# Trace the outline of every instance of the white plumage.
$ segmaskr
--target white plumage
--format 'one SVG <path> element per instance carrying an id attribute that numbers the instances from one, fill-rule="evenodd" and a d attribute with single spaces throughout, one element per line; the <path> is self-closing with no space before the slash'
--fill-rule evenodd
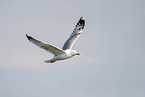
<path id="1" fill-rule="evenodd" d="M 70 58 L 76 55 L 80 55 L 79 53 L 74 50 L 72 50 L 72 47 L 75 42 L 77 39 L 81 34 L 84 28 L 85 24 L 84 16 L 83 18 L 82 16 L 76 25 L 72 33 L 68 39 L 65 43 L 62 49 L 55 46 L 51 44 L 40 42 L 42 41 L 37 40 L 32 37 L 27 35 L 26 33 L 26 35 L 29 41 L 43 49 L 53 54 L 55 56 L 51 59 L 44 62 L 48 63 L 53 63 L 58 60 L 62 60 Z"/>

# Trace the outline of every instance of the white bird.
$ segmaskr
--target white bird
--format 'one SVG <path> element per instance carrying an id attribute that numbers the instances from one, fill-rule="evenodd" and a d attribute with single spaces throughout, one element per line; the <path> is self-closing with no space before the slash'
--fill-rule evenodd
<path id="1" fill-rule="evenodd" d="M 44 62 L 49 63 L 53 63 L 58 60 L 62 60 L 70 58 L 76 55 L 80 55 L 79 53 L 74 50 L 72 50 L 72 47 L 75 42 L 79 36 L 80 36 L 83 31 L 85 24 L 84 16 L 83 18 L 82 16 L 76 25 L 73 31 L 68 39 L 65 43 L 62 49 L 55 46 L 51 44 L 41 42 L 41 41 L 35 39 L 30 36 L 29 37 L 26 33 L 26 35 L 29 41 L 38 46 L 41 48 L 42 48 L 47 51 L 53 54 L 55 56 L 51 59 Z"/>

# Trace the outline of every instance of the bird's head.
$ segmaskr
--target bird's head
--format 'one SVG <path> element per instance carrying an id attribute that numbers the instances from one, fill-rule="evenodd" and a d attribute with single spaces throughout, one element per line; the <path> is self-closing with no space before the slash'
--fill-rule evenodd
<path id="1" fill-rule="evenodd" d="M 81 55 L 79 53 L 74 50 L 71 50 L 71 54 L 74 55 Z"/>

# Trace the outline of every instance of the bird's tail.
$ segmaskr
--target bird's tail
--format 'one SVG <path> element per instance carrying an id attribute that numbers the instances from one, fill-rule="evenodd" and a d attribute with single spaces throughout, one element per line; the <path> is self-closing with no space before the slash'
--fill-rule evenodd
<path id="1" fill-rule="evenodd" d="M 54 63 L 56 61 L 52 59 L 51 60 L 47 60 L 44 62 L 49 63 Z"/>

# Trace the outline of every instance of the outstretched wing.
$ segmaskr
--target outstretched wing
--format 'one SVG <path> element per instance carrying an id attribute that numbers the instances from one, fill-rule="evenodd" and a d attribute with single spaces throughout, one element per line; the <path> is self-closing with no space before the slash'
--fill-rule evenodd
<path id="1" fill-rule="evenodd" d="M 63 53 L 65 52 L 61 49 L 51 44 L 47 44 L 42 42 L 35 39 L 30 36 L 29 37 L 26 33 L 26 35 L 29 41 L 38 46 L 41 48 L 42 48 L 47 51 L 55 55 L 58 55 Z"/>
<path id="2" fill-rule="evenodd" d="M 73 44 L 74 44 L 77 39 L 81 34 L 83 31 L 85 24 L 84 16 L 83 18 L 82 16 L 76 25 L 72 33 L 69 38 L 65 43 L 62 49 L 64 50 L 68 49 L 72 49 Z"/>

